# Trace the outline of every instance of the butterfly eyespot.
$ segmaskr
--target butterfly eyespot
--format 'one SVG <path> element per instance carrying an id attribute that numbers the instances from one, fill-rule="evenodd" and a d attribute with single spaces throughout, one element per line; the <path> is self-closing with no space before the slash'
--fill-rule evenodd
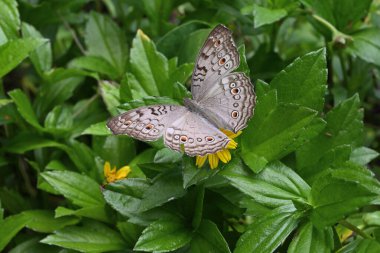
<path id="1" fill-rule="evenodd" d="M 234 88 L 232 89 L 231 90 L 231 94 L 236 95 L 240 93 L 240 89 L 238 88 Z"/>
<path id="2" fill-rule="evenodd" d="M 180 141 L 184 143 L 188 141 L 188 137 L 186 136 L 181 136 L 180 139 Z"/>
<path id="3" fill-rule="evenodd" d="M 233 105 L 234 107 L 238 107 L 240 105 L 238 103 L 234 103 Z"/>
<path id="4" fill-rule="evenodd" d="M 207 138 L 206 136 L 206 141 L 209 142 L 213 142 L 214 140 L 214 138 L 210 136 L 208 136 Z"/>
<path id="5" fill-rule="evenodd" d="M 125 122 L 124 123 L 125 126 L 130 126 L 132 123 L 133 122 L 129 120 Z"/>
<path id="6" fill-rule="evenodd" d="M 154 134 L 157 134 L 158 132 L 158 130 L 156 129 L 154 129 L 150 131 Z"/>
<path id="7" fill-rule="evenodd" d="M 240 99 L 240 95 L 236 95 L 232 97 L 236 100 L 239 100 Z"/>
<path id="8" fill-rule="evenodd" d="M 153 124 L 149 124 L 145 126 L 145 128 L 146 130 L 150 130 L 154 128 L 154 125 Z"/>
<path id="9" fill-rule="evenodd" d="M 197 138 L 198 143 L 199 142 L 202 142 L 202 138 Z"/>
<path id="10" fill-rule="evenodd" d="M 177 140 L 181 137 L 179 135 L 175 135 L 174 138 L 176 140 Z"/>
<path id="11" fill-rule="evenodd" d="M 217 47 L 221 44 L 221 40 L 219 39 L 214 43 L 214 47 Z"/>
<path id="12" fill-rule="evenodd" d="M 217 56 L 219 57 L 217 58 L 220 58 L 224 56 L 224 51 L 220 51 L 222 52 L 219 52 Z"/>
<path id="13" fill-rule="evenodd" d="M 238 118 L 239 114 L 239 112 L 237 111 L 232 111 L 231 116 L 231 117 L 235 119 Z"/>
<path id="14" fill-rule="evenodd" d="M 223 65 L 226 61 L 226 59 L 225 58 L 221 58 L 219 61 L 219 65 Z"/>
<path id="15" fill-rule="evenodd" d="M 228 69 L 231 67 L 230 61 L 229 63 L 228 61 L 225 65 L 225 68 Z"/>
<path id="16" fill-rule="evenodd" d="M 195 142 L 194 141 L 194 139 L 193 138 L 189 138 L 188 142 L 191 143 Z"/>
<path id="17" fill-rule="evenodd" d="M 235 88 L 236 87 L 236 83 L 232 82 L 231 84 L 230 82 L 230 88 Z"/>

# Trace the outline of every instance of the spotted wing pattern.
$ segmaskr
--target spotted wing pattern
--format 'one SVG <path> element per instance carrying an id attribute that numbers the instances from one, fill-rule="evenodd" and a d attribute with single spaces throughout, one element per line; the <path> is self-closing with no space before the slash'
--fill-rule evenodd
<path id="1" fill-rule="evenodd" d="M 203 110 L 205 115 L 220 128 L 227 129 L 236 133 L 238 131 L 246 127 L 249 119 L 253 116 L 253 110 L 256 103 L 256 97 L 251 83 L 248 77 L 243 73 L 238 72 L 234 73 L 231 73 L 221 79 L 217 85 L 221 87 L 218 93 L 212 95 L 199 102 L 199 103 Z"/>
<path id="2" fill-rule="evenodd" d="M 240 61 L 239 59 L 239 55 L 232 37 L 231 31 L 222 25 L 218 25 L 212 30 L 205 43 L 200 51 L 197 59 L 195 65 L 192 76 L 192 85 L 191 89 L 194 100 L 199 101 L 206 94 L 209 89 L 217 83 L 220 77 L 232 71 L 239 66 Z"/>
<path id="3" fill-rule="evenodd" d="M 107 126 L 114 134 L 124 134 L 135 138 L 144 141 L 152 141 L 156 140 L 161 137 L 168 124 L 174 119 L 180 117 L 187 110 L 184 106 L 166 105 L 155 105 L 151 106 L 141 107 L 124 113 L 120 115 L 115 117 L 108 121 Z"/>
<path id="4" fill-rule="evenodd" d="M 172 149 L 180 152 L 182 149 L 188 156 L 195 156 L 199 155 L 201 156 L 218 152 L 227 146 L 230 140 L 224 133 L 198 114 L 190 111 L 188 111 L 181 117 L 180 117 L 171 123 L 166 130 L 164 136 L 164 141 L 165 145 Z"/>

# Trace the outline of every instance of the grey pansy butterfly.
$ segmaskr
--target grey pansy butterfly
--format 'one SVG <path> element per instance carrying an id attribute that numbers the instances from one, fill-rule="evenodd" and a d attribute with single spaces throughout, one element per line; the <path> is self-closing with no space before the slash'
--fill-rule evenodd
<path id="1" fill-rule="evenodd" d="M 181 145 L 187 155 L 192 156 L 211 154 L 219 151 L 227 146 L 230 140 L 220 129 L 226 129 L 236 133 L 247 126 L 248 120 L 252 117 L 255 104 L 255 94 L 249 78 L 243 72 L 230 73 L 239 66 L 240 61 L 238 52 L 232 37 L 232 32 L 223 25 L 219 25 L 212 30 L 199 53 L 192 76 L 191 91 L 194 99 L 184 98 L 184 106 L 172 105 L 156 105 L 141 107 L 127 112 L 115 117 L 108 121 L 107 126 L 114 134 L 125 134 L 143 141 L 153 141 L 163 136 L 165 145 L 173 150 L 181 151 Z"/>

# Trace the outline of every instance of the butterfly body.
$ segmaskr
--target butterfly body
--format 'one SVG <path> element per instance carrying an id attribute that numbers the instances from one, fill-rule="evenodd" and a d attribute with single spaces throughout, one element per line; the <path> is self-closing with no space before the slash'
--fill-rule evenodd
<path id="1" fill-rule="evenodd" d="M 251 82 L 245 74 L 239 72 L 231 73 L 238 66 L 240 61 L 238 52 L 232 38 L 231 31 L 222 25 L 218 25 L 210 34 L 200 52 L 192 76 L 192 99 L 184 98 L 184 106 L 174 105 L 159 105 L 145 106 L 129 111 L 111 119 L 107 124 L 108 128 L 115 134 L 125 134 L 143 141 L 153 141 L 163 136 L 164 144 L 175 151 L 183 151 L 190 156 L 202 156 L 215 153 L 226 147 L 231 140 L 219 129 L 227 129 L 235 133 L 247 126 L 248 120 L 252 117 L 255 104 L 255 96 Z"/>

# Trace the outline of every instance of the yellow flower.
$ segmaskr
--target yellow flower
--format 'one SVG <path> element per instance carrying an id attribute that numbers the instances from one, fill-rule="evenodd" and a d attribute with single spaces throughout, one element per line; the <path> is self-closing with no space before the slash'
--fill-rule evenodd
<path id="1" fill-rule="evenodd" d="M 228 130 L 222 129 L 221 130 L 222 132 L 226 134 L 229 138 L 230 140 L 226 147 L 219 151 L 214 154 L 208 154 L 204 156 L 197 156 L 196 159 L 196 164 L 198 168 L 201 168 L 205 163 L 207 159 L 209 160 L 210 168 L 213 169 L 217 168 L 220 159 L 223 163 L 228 163 L 231 159 L 231 154 L 229 150 L 230 149 L 236 149 L 237 145 L 237 144 L 233 139 L 239 136 L 239 135 L 243 132 L 239 131 L 236 133 L 234 133 Z"/>
<path id="2" fill-rule="evenodd" d="M 124 166 L 118 170 L 117 170 L 115 165 L 112 170 L 109 162 L 107 160 L 104 165 L 104 175 L 106 179 L 107 183 L 111 183 L 118 180 L 126 178 L 127 176 L 131 171 L 130 167 L 128 166 Z"/>

